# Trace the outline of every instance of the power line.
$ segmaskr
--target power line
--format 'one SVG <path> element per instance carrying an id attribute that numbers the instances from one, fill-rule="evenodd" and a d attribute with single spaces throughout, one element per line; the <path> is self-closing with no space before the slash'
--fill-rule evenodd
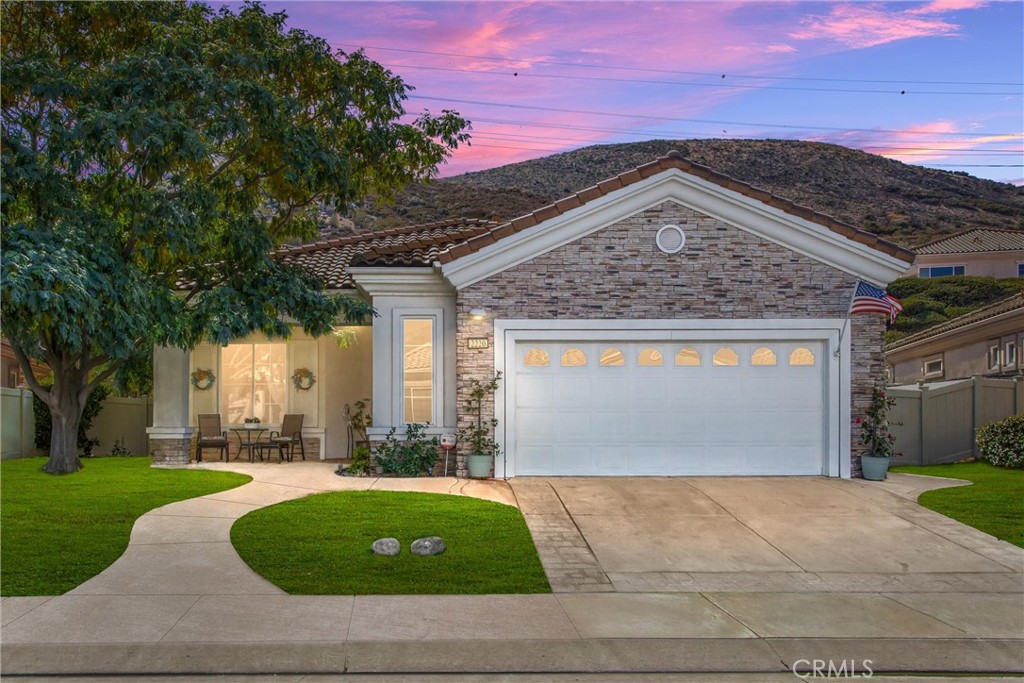
<path id="1" fill-rule="evenodd" d="M 918 145 L 910 146 L 901 146 L 897 144 L 871 144 L 861 145 L 853 145 L 858 150 L 864 151 L 871 150 L 883 150 L 889 153 L 900 153 L 893 156 L 903 156 L 931 154 L 938 152 L 952 156 L 958 155 L 974 157 L 979 157 L 993 155 L 1024 155 L 1024 150 L 987 150 L 983 147 L 927 147 Z M 513 133 L 474 130 L 471 134 L 473 140 L 480 138 L 491 140 L 521 141 L 528 143 L 535 141 L 539 144 L 554 144 L 554 148 L 558 148 L 565 142 L 580 142 L 584 144 L 614 144 L 610 142 L 598 142 L 593 139 L 585 139 L 569 137 L 551 137 L 544 135 L 524 135 Z"/>
<path id="2" fill-rule="evenodd" d="M 563 113 L 661 121 L 681 121 L 706 124 L 736 126 L 766 127 L 793 130 L 814 130 L 843 132 L 891 133 L 905 135 L 928 135 L 962 137 L 976 137 L 981 135 L 996 136 L 1017 136 L 1022 135 L 1017 133 L 1000 133 L 976 131 L 972 133 L 952 133 L 929 131 L 911 131 L 905 130 L 852 128 L 769 123 L 763 122 L 748 122 L 648 115 L 636 113 L 626 113 L 591 111 L 552 107 L 545 107 L 507 103 L 490 102 L 411 94 L 408 99 L 459 104 Z"/>
<path id="3" fill-rule="evenodd" d="M 932 91 L 860 89 L 842 88 L 825 88 L 790 86 L 779 86 L 748 84 L 706 83 L 624 78 L 527 73 L 516 72 L 511 75 L 515 78 L 531 78 L 573 80 L 695 87 L 706 87 L 732 89 L 846 93 L 895 95 L 899 96 L 910 95 L 975 96 L 1013 96 L 1021 94 L 1021 91 L 1007 92 L 975 91 L 971 92 L 957 91 Z M 506 78 L 510 75 L 505 72 L 498 72 L 479 69 L 462 69 L 402 64 L 381 64 L 388 68 L 414 69 L 441 72 L 479 74 Z"/>
<path id="4" fill-rule="evenodd" d="M 546 123 L 484 118 L 473 118 L 473 123 L 488 123 L 526 128 L 539 128 L 606 133 L 644 138 L 685 140 L 689 137 L 700 139 L 762 139 L 762 136 L 754 134 L 749 135 L 737 134 L 724 138 L 722 133 L 709 134 L 695 131 L 662 131 L 636 130 Z M 945 151 L 953 151 L 946 147 L 922 147 L 919 145 L 928 144 L 942 145 L 943 141 L 923 141 L 910 147 L 903 147 L 898 145 L 907 140 L 899 140 L 887 145 L 884 139 L 872 138 L 873 145 L 842 145 L 863 150 L 875 149 L 890 150 L 924 150 L 940 152 Z M 961 148 L 959 149 L 989 153 L 1014 154 L 1024 154 L 1024 148 L 1017 150 L 1009 149 Z M 520 137 L 545 137 L 533 135 L 521 135 L 505 132 L 484 132 L 483 135 L 506 135 Z M 590 144 L 611 144 L 588 139 L 578 141 Z M 543 139 L 565 140 L 565 137 Z M 478 135 L 482 132 L 474 130 L 472 135 Z M 843 144 L 827 140 L 832 144 Z"/>
<path id="5" fill-rule="evenodd" d="M 352 43 L 336 43 L 336 45 L 365 49 L 485 60 L 505 62 L 586 68 L 604 69 L 689 76 L 699 76 L 719 78 L 736 78 L 774 80 L 828 82 L 871 83 L 906 84 L 946 85 L 991 86 L 1020 86 L 1019 82 L 949 81 L 897 79 L 898 80 L 803 77 L 734 74 L 671 70 L 583 63 L 565 62 L 540 59 L 502 57 L 398 48 L 375 46 L 362 46 Z"/>

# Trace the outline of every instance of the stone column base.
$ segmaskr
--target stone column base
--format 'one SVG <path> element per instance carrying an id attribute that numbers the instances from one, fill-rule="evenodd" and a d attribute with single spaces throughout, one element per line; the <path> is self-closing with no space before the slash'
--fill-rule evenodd
<path id="1" fill-rule="evenodd" d="M 189 464 L 191 456 L 192 435 L 195 430 L 191 427 L 179 428 L 168 428 L 153 427 L 146 429 L 150 440 L 151 464 L 155 467 L 182 467 Z"/>

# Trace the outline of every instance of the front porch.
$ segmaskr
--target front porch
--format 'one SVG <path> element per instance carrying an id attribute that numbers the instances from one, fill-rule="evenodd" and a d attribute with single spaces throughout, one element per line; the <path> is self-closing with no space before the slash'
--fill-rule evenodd
<path id="1" fill-rule="evenodd" d="M 198 415 L 218 415 L 221 433 L 227 436 L 229 464 L 250 463 L 250 444 L 268 441 L 273 431 L 280 432 L 285 415 L 302 415 L 302 444 L 307 462 L 349 458 L 354 439 L 349 429 L 345 408 L 372 396 L 372 355 L 371 328 L 364 326 L 338 328 L 339 334 L 313 338 L 296 329 L 289 340 L 271 340 L 257 333 L 223 346 L 203 344 L 190 351 L 161 347 L 154 350 L 154 393 L 153 426 L 147 429 L 154 466 L 185 466 L 196 461 L 196 444 L 199 434 Z M 258 465 L 261 451 L 265 462 L 279 462 L 277 449 L 252 449 L 252 457 Z M 218 448 L 203 448 L 203 465 L 223 459 Z M 247 429 L 247 420 L 259 419 L 259 428 Z M 301 449 L 296 445 L 294 459 L 301 462 Z M 298 370 L 303 382 L 294 381 Z"/>

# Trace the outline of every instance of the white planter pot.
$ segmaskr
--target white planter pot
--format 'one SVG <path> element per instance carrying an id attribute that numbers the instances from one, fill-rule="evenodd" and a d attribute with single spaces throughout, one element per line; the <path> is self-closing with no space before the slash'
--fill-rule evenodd
<path id="1" fill-rule="evenodd" d="M 864 479 L 875 481 L 881 481 L 886 479 L 890 459 L 886 457 L 875 456 L 871 455 L 864 455 L 861 459 L 862 471 Z"/>
<path id="2" fill-rule="evenodd" d="M 489 478 L 493 461 L 493 456 L 489 455 L 473 454 L 466 456 L 468 473 L 471 478 Z"/>

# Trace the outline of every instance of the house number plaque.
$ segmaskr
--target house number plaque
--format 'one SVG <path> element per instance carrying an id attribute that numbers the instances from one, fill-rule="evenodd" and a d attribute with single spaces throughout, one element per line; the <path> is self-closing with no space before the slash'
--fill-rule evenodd
<path id="1" fill-rule="evenodd" d="M 485 349 L 489 348 L 489 340 L 485 337 L 480 338 L 468 338 L 467 345 L 469 349 Z"/>

